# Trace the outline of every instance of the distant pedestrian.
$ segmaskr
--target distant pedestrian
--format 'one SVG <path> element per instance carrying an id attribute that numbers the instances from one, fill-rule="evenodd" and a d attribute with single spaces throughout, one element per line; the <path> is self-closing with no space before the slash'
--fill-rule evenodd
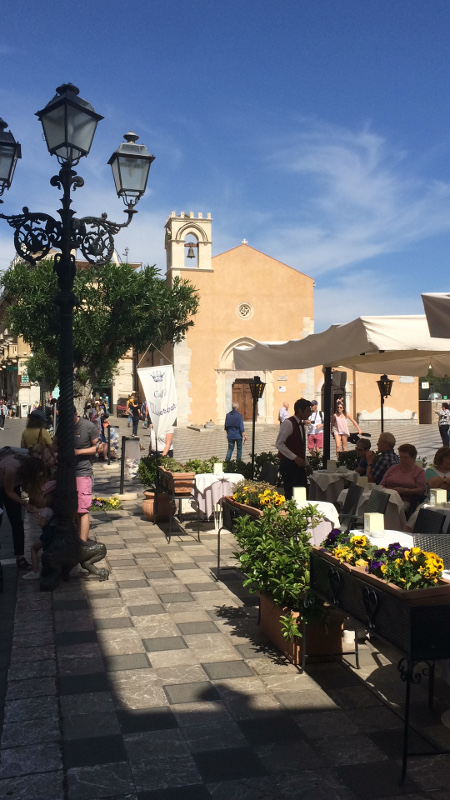
<path id="1" fill-rule="evenodd" d="M 442 441 L 444 447 L 449 447 L 449 438 L 450 416 L 450 406 L 447 402 L 443 402 L 440 411 L 435 412 L 438 416 L 438 423 L 439 431 Z"/>
<path id="2" fill-rule="evenodd" d="M 278 413 L 278 417 L 280 424 L 284 421 L 289 418 L 289 404 L 288 402 L 284 402 Z"/>
<path id="3" fill-rule="evenodd" d="M 141 416 L 141 413 L 139 404 L 135 398 L 133 398 L 129 406 L 132 418 L 132 436 L 135 437 L 137 436 L 138 426 L 139 420 Z"/>
<path id="4" fill-rule="evenodd" d="M 5 419 L 7 415 L 8 417 L 8 409 L 6 403 L 4 399 L 1 399 L 0 404 L 0 430 L 3 431 L 5 426 Z"/>
<path id="5" fill-rule="evenodd" d="M 344 409 L 344 404 L 342 399 L 338 399 L 336 403 L 336 410 L 331 421 L 332 431 L 334 435 L 336 447 L 336 456 L 341 452 L 346 452 L 347 448 L 347 443 L 349 435 L 348 421 L 350 421 L 357 429 L 359 436 L 361 436 L 362 432 L 358 424 L 353 419 Z"/>
<path id="6" fill-rule="evenodd" d="M 320 455 L 320 452 L 323 446 L 323 429 L 324 425 L 322 412 L 318 411 L 318 404 L 316 400 L 311 400 L 311 413 L 308 419 L 309 424 L 308 429 L 308 448 L 311 456 Z"/>
<path id="7" fill-rule="evenodd" d="M 243 418 L 238 410 L 239 406 L 238 402 L 233 402 L 231 411 L 227 413 L 224 428 L 227 434 L 228 445 L 228 449 L 225 460 L 230 461 L 233 454 L 235 443 L 237 448 L 237 460 L 242 460 L 242 452 L 243 440 L 246 441 L 247 437 L 244 431 L 244 423 Z"/>

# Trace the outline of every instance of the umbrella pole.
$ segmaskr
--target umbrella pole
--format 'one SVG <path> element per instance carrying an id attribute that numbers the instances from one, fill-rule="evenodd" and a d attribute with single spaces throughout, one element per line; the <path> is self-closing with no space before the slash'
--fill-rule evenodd
<path id="1" fill-rule="evenodd" d="M 331 367 L 325 367 L 324 374 L 324 407 L 323 411 L 324 417 L 324 429 L 323 441 L 324 443 L 323 452 L 324 466 L 330 458 L 331 434 L 331 406 L 332 384 L 332 374 Z"/>

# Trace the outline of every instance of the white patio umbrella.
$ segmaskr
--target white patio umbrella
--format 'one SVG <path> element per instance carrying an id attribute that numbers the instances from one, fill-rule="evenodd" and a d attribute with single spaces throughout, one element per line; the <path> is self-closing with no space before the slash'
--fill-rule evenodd
<path id="1" fill-rule="evenodd" d="M 406 316 L 360 317 L 349 323 L 332 325 L 327 331 L 277 345 L 260 343 L 249 349 L 233 348 L 235 370 L 265 370 L 299 369 L 323 365 L 325 369 L 325 396 L 324 455 L 329 458 L 329 445 L 331 390 L 331 368 L 340 366 L 363 372 L 421 376 L 426 375 L 430 366 L 437 377 L 450 376 L 450 363 L 449 342 L 445 339 L 431 338 L 425 315 Z"/>
<path id="2" fill-rule="evenodd" d="M 428 325 L 430 336 L 435 337 L 450 338 L 450 294 L 440 293 L 427 293 L 421 295 Z"/>

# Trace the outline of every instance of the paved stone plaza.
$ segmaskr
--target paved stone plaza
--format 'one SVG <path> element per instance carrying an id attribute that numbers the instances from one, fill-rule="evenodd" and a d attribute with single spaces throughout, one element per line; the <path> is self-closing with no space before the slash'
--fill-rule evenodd
<path id="1" fill-rule="evenodd" d="M 398 678 L 396 653 L 372 639 L 361 646 L 361 670 L 354 671 L 352 654 L 341 662 L 311 663 L 304 674 L 278 656 L 258 630 L 257 600 L 243 589 L 239 574 L 234 569 L 216 575 L 216 536 L 210 526 L 202 525 L 201 543 L 193 535 L 179 534 L 167 544 L 164 525 L 153 525 L 141 517 L 140 501 L 125 504 L 124 510 L 93 515 L 92 533 L 108 547 L 109 582 L 100 583 L 77 574 L 51 594 L 40 593 L 38 583 L 17 580 L 8 521 L 4 520 L 0 532 L 6 589 L 0 597 L 0 701 L 2 730 L 0 776 L 0 797 L 15 800 L 221 800 L 357 800 L 378 800 L 402 794 L 406 800 L 450 800 L 450 754 L 433 755 L 439 748 L 450 750 L 450 730 L 441 726 L 440 715 L 450 707 L 450 687 L 437 678 L 434 711 L 428 711 L 426 680 L 413 688 L 413 721 L 417 732 L 411 736 L 411 750 L 425 754 L 410 758 L 407 781 L 399 787 L 404 686 Z M 226 444 L 223 432 L 176 431 L 175 453 L 178 457 L 214 454 L 207 448 Z M 400 441 L 413 441 L 424 456 L 440 446 L 437 428 L 402 425 Z M 119 472 L 95 465 L 96 490 L 103 495 L 118 491 Z M 17 444 L 24 422 L 11 420 L 3 436 L 4 443 Z M 223 559 L 232 565 L 233 538 L 224 535 Z M 274 426 L 259 439 L 259 451 L 273 440 Z"/>

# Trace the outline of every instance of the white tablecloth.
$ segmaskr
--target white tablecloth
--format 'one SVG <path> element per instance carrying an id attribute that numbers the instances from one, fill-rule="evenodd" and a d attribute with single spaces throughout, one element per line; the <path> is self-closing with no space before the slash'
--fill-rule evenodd
<path id="1" fill-rule="evenodd" d="M 362 518 L 367 508 L 367 502 L 372 491 L 383 491 L 388 493 L 390 497 L 384 516 L 386 529 L 391 530 L 402 531 L 406 524 L 406 518 L 403 501 L 398 493 L 392 489 L 384 489 L 379 488 L 375 489 L 368 488 L 364 489 L 359 501 L 357 511 L 358 517 Z M 343 504 L 348 490 L 344 489 L 337 498 L 337 503 Z"/>
<path id="2" fill-rule="evenodd" d="M 236 473 L 227 473 L 213 474 L 210 473 L 206 474 L 199 474 L 195 476 L 193 491 L 193 495 L 197 504 L 200 518 L 207 519 L 211 516 L 214 510 L 214 506 L 222 500 L 224 496 L 233 495 L 234 485 L 244 479 L 243 475 Z"/>
<path id="3" fill-rule="evenodd" d="M 310 528 L 310 537 L 314 545 L 320 545 L 324 540 L 333 528 L 339 528 L 339 516 L 335 506 L 331 503 L 320 501 L 313 501 L 311 502 L 297 502 L 297 507 L 300 509 L 310 505 L 314 506 L 320 512 L 324 514 L 324 519 L 320 521 L 318 525 L 313 528 Z"/>
<path id="4" fill-rule="evenodd" d="M 323 501 L 331 503 L 335 503 L 343 489 L 353 482 L 356 482 L 359 476 L 357 472 L 351 471 L 329 473 L 325 471 L 314 471 L 310 477 L 309 499 L 314 500 Z"/>

